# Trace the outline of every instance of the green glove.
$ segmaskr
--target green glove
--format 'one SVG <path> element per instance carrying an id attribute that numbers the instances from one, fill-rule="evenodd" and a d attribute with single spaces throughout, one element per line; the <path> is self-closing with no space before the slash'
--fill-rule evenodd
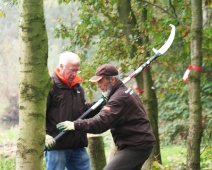
<path id="1" fill-rule="evenodd" d="M 101 97 L 103 100 L 103 101 L 100 106 L 102 106 L 102 107 L 106 105 L 107 101 L 107 96 L 106 98 L 103 94 Z"/>
<path id="2" fill-rule="evenodd" d="M 48 150 L 51 150 L 56 144 L 56 142 L 52 136 L 46 134 L 45 141 L 45 145 Z"/>
<path id="3" fill-rule="evenodd" d="M 62 122 L 56 125 L 57 129 L 60 129 L 58 130 L 64 131 L 75 130 L 74 123 L 70 121 L 66 121 Z"/>

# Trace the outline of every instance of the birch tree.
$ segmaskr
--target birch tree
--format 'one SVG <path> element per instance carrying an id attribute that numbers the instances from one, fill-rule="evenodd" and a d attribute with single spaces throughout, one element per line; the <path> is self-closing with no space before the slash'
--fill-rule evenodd
<path id="1" fill-rule="evenodd" d="M 50 80 L 48 74 L 47 64 L 48 48 L 48 43 L 47 36 L 44 19 L 43 0 L 19 0 L 20 18 L 19 32 L 20 44 L 20 71 L 19 76 L 20 80 L 19 85 L 19 103 L 19 131 L 17 143 L 16 166 L 16 170 L 38 170 L 43 169 L 43 156 L 44 144 L 45 122 L 45 108 L 47 92 L 49 91 L 50 87 Z"/>

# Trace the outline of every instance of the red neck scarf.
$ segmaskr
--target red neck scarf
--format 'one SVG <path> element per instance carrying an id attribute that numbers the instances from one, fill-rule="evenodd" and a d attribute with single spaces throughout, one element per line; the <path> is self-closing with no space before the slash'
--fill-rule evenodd
<path id="1" fill-rule="evenodd" d="M 59 68 L 57 68 L 54 70 L 56 74 L 60 79 L 61 81 L 65 83 L 65 84 L 71 88 L 78 83 L 82 82 L 82 80 L 80 76 L 78 75 L 76 75 L 74 79 L 70 84 L 67 79 L 64 78 L 60 73 L 60 72 Z"/>

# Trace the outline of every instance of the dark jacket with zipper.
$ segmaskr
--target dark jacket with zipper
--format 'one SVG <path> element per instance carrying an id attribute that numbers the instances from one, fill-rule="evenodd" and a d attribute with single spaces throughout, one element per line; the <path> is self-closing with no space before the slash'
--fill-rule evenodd
<path id="1" fill-rule="evenodd" d="M 64 121 L 72 121 L 76 120 L 88 109 L 93 105 L 91 104 L 87 104 L 85 103 L 84 92 L 83 88 L 78 84 L 75 85 L 71 88 L 69 87 L 59 79 L 57 75 L 54 73 L 52 77 L 53 82 L 53 86 L 50 92 L 49 93 L 47 101 L 46 120 L 46 133 L 53 137 L 57 136 L 60 132 L 56 127 L 57 124 Z M 85 132 L 73 131 L 69 131 L 71 132 L 66 132 L 63 136 L 56 141 L 56 146 L 52 150 L 74 149 L 80 148 L 87 147 L 88 143 L 87 139 L 87 135 Z M 93 115 L 95 115 L 99 110 L 97 109 Z"/>
<path id="2" fill-rule="evenodd" d="M 102 109 L 99 114 L 92 118 L 84 120 L 78 120 L 74 122 L 76 131 L 82 131 L 95 134 L 104 132 L 110 129 L 115 143 L 118 147 L 118 149 L 124 149 L 143 150 L 153 148 L 155 144 L 155 138 L 149 120 L 141 102 L 137 94 L 134 93 L 134 91 L 127 87 L 119 80 L 115 86 L 112 89 L 106 105 Z"/>

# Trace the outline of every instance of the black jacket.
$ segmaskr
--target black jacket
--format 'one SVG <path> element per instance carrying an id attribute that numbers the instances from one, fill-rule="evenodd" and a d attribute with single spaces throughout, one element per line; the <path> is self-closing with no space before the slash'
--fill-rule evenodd
<path id="1" fill-rule="evenodd" d="M 60 132 L 56 127 L 57 124 L 64 121 L 73 121 L 78 119 L 86 110 L 92 106 L 92 104 L 87 104 L 85 103 L 84 92 L 83 88 L 78 84 L 75 85 L 71 88 L 69 87 L 59 79 L 57 75 L 54 73 L 52 77 L 53 82 L 53 86 L 50 92 L 49 93 L 47 101 L 46 120 L 46 133 L 54 137 L 58 135 Z M 69 149 L 73 149 L 85 147 L 88 145 L 87 136 L 85 132 L 73 131 L 69 131 L 71 132 L 68 132 L 59 139 L 56 142 L 56 146 L 52 149 L 56 150 Z"/>
<path id="2" fill-rule="evenodd" d="M 155 142 L 155 138 L 147 115 L 137 94 L 134 93 L 131 89 L 126 87 L 121 81 L 118 81 L 116 85 L 113 87 L 109 97 L 108 103 L 103 108 L 98 115 L 93 118 L 88 119 L 84 120 L 78 120 L 74 122 L 76 130 L 91 133 L 100 133 L 104 132 L 110 128 L 115 143 L 118 147 L 118 149 L 122 149 L 126 148 L 136 150 L 148 149 L 153 148 Z"/>

